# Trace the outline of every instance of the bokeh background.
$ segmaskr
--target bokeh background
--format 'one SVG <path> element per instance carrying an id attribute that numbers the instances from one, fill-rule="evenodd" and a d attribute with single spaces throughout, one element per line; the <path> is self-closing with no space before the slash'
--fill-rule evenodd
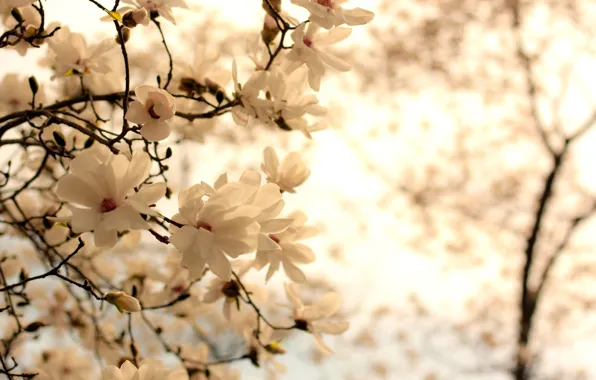
<path id="1" fill-rule="evenodd" d="M 324 81 L 318 98 L 331 109 L 327 130 L 315 133 L 311 141 L 302 136 L 260 128 L 241 130 L 225 120 L 201 142 L 185 143 L 173 155 L 184 170 L 174 175 L 173 187 L 179 189 L 201 180 L 211 184 L 222 172 L 238 173 L 259 167 L 264 146 L 273 145 L 281 152 L 301 151 L 313 172 L 299 193 L 288 198 L 289 207 L 303 209 L 323 232 L 310 242 L 319 258 L 306 269 L 311 282 L 339 291 L 345 301 L 342 311 L 353 323 L 345 335 L 328 339 L 337 354 L 324 358 L 313 349 L 310 339 L 294 339 L 280 361 L 289 367 L 282 379 L 513 379 L 513 370 L 520 359 L 532 366 L 531 379 L 596 379 L 593 356 L 596 349 L 594 223 L 591 218 L 596 202 L 595 160 L 596 142 L 591 126 L 596 120 L 596 93 L 594 27 L 596 3 L 584 0 L 353 0 L 348 3 L 377 13 L 372 24 L 355 28 L 350 38 L 336 48 L 354 66 L 349 73 L 331 73 Z M 176 11 L 178 26 L 164 25 L 176 57 L 193 57 L 192 42 L 213 46 L 227 58 L 243 56 L 247 38 L 258 35 L 264 13 L 258 0 L 188 1 L 194 11 Z M 97 10 L 85 1 L 47 0 L 48 19 L 58 20 L 91 38 L 113 34 L 113 25 L 100 22 Z M 13 51 L 0 51 L 0 71 L 35 73 L 40 83 L 52 74 L 36 65 L 41 51 L 22 58 Z M 532 321 L 528 347 L 518 345 L 522 291 L 532 295 L 545 277 Z M 145 47 L 157 64 L 167 63 L 156 33 L 134 31 L 130 43 Z M 543 200 L 544 204 L 526 288 L 522 284 L 527 248 Z M 543 193 L 555 165 L 554 154 L 567 146 L 565 138 L 582 133 L 569 144 L 550 186 L 552 192 L 545 201 Z M 299 19 L 307 15 L 284 0 L 284 9 Z M 248 379 L 261 379 L 263 373 L 242 365 Z M 542 275 L 552 257 L 554 264 L 546 277 Z"/>

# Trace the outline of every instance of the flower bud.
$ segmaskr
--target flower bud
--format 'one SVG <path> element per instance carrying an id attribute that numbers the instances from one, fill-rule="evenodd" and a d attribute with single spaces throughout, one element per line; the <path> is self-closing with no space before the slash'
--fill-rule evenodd
<path id="1" fill-rule="evenodd" d="M 133 10 L 123 15 L 123 25 L 129 28 L 135 28 L 138 24 L 147 25 L 149 21 L 147 10 L 144 7 L 139 9 Z"/>
<path id="2" fill-rule="evenodd" d="M 28 80 L 30 88 L 33 94 L 35 94 L 38 92 L 39 88 L 38 82 L 34 76 L 30 76 Z"/>
<path id="3" fill-rule="evenodd" d="M 263 28 L 261 32 L 261 37 L 265 44 L 269 45 L 276 37 L 280 32 L 276 22 L 268 13 L 265 17 L 264 22 Z"/>
<path id="4" fill-rule="evenodd" d="M 123 40 L 125 44 L 129 39 L 130 37 L 130 29 L 126 27 L 123 27 L 121 30 Z M 115 39 L 116 43 L 120 44 L 121 43 L 120 36 L 121 35 L 116 35 Z"/>
<path id="5" fill-rule="evenodd" d="M 22 14 L 17 8 L 12 8 L 10 14 L 11 12 L 12 17 L 19 23 L 25 22 Z"/>
<path id="6" fill-rule="evenodd" d="M 128 295 L 122 291 L 110 291 L 104 295 L 104 300 L 116 306 L 121 313 L 126 312 L 136 312 L 142 310 L 139 301 L 134 297 Z"/>

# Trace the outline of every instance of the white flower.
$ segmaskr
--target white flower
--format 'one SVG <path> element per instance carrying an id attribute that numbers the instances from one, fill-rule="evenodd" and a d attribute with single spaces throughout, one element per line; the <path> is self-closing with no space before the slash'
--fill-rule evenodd
<path id="1" fill-rule="evenodd" d="M 315 94 L 305 95 L 307 84 L 307 70 L 299 69 L 287 75 L 280 70 L 274 70 L 268 77 L 268 92 L 272 102 L 273 110 L 273 116 L 276 120 L 280 118 L 287 122 L 292 119 L 298 118 L 307 113 L 312 115 L 321 116 L 326 113 L 326 109 L 318 104 L 319 102 Z"/>
<path id="2" fill-rule="evenodd" d="M 155 203 L 165 195 L 166 183 L 156 183 L 142 187 L 138 192 L 134 193 L 133 189 L 141 185 L 148 175 L 151 167 L 151 161 L 146 152 L 135 153 L 130 163 L 124 155 L 116 155 L 96 149 L 92 149 L 83 152 L 72 161 L 70 167 L 71 173 L 61 178 L 57 184 L 56 193 L 63 200 L 80 206 L 71 206 L 72 215 L 70 222 L 73 232 L 78 233 L 94 231 L 94 241 L 96 246 L 104 248 L 114 247 L 118 239 L 117 232 L 132 229 L 150 229 L 149 224 L 141 217 L 140 213 L 154 215 L 153 210 L 148 206 Z"/>
<path id="3" fill-rule="evenodd" d="M 139 8 L 145 8 L 149 13 L 153 12 L 157 12 L 158 14 L 174 24 L 176 24 L 172 11 L 172 8 L 188 8 L 184 0 L 122 0 L 123 3 L 131 4 Z"/>
<path id="4" fill-rule="evenodd" d="M 240 100 L 241 104 L 232 108 L 232 116 L 237 125 L 246 126 L 251 118 L 257 118 L 265 122 L 269 121 L 269 115 L 271 107 L 271 102 L 264 99 L 259 99 L 260 92 L 265 88 L 267 81 L 267 72 L 263 71 L 255 71 L 243 86 L 238 81 L 237 66 L 234 60 L 232 68 L 232 75 L 234 83 L 234 94 L 236 98 Z"/>
<path id="5" fill-rule="evenodd" d="M 326 29 L 330 29 L 334 26 L 339 26 L 345 24 L 352 26 L 362 25 L 371 21 L 374 17 L 374 13 L 361 8 L 345 9 L 340 5 L 350 0 L 291 0 L 292 3 L 307 9 L 310 13 L 310 21 L 318 24 Z"/>
<path id="6" fill-rule="evenodd" d="M 103 369 L 101 376 L 101 380 L 188 380 L 188 373 L 182 368 L 172 370 L 164 368 L 155 361 L 145 363 L 138 368 L 128 360 L 122 364 L 120 368 L 112 365 Z"/>
<path id="7" fill-rule="evenodd" d="M 323 341 L 322 336 L 323 333 L 335 335 L 341 334 L 347 330 L 349 326 L 349 322 L 337 321 L 328 321 L 327 319 L 333 316 L 341 306 L 341 302 L 338 294 L 333 292 L 326 293 L 322 296 L 312 305 L 304 305 L 299 295 L 300 288 L 299 285 L 286 283 L 284 285 L 287 296 L 293 307 L 293 317 L 297 328 L 305 331 L 309 331 L 313 336 L 318 347 L 325 353 L 334 353 Z"/>
<path id="8" fill-rule="evenodd" d="M 289 279 L 300 284 L 306 282 L 305 274 L 295 265 L 312 263 L 315 259 L 315 255 L 311 248 L 303 244 L 297 242 L 317 235 L 318 231 L 314 226 L 305 226 L 307 217 L 303 212 L 295 211 L 289 215 L 287 219 L 276 219 L 279 220 L 289 220 L 293 222 L 288 226 L 284 223 L 287 227 L 278 232 L 271 232 L 266 235 L 267 239 L 260 238 L 255 263 L 255 265 L 259 270 L 268 264 L 270 265 L 266 277 L 267 282 L 278 269 L 282 263 L 285 272 Z"/>
<path id="9" fill-rule="evenodd" d="M 243 202 L 258 207 L 259 212 L 255 219 L 260 225 L 258 237 L 258 251 L 267 251 L 279 249 L 275 235 L 283 232 L 294 222 L 294 218 L 276 218 L 281 212 L 285 204 L 279 186 L 273 183 L 267 183 L 261 187 L 261 176 L 258 172 L 250 171 L 245 171 L 242 175 L 239 181 L 252 189 L 252 193 L 247 193 L 248 198 Z M 228 183 L 227 175 L 223 174 L 216 182 L 216 188 L 220 187 Z M 271 277 L 268 275 L 267 280 Z"/>
<path id="10" fill-rule="evenodd" d="M 290 193 L 296 193 L 295 188 L 304 183 L 309 177 L 311 172 L 304 162 L 299 152 L 294 151 L 285 156 L 280 165 L 278 155 L 272 147 L 266 147 L 263 153 L 264 160 L 260 167 L 267 176 L 267 181 L 277 184 L 281 190 Z"/>
<path id="11" fill-rule="evenodd" d="M 118 310 L 122 313 L 123 311 L 128 312 L 136 312 L 141 310 L 140 302 L 136 298 L 126 294 L 122 291 L 110 291 L 104 295 L 104 300 L 116 306 Z"/>
<path id="12" fill-rule="evenodd" d="M 181 228 L 173 227 L 173 233 L 169 241 L 183 254 L 181 265 L 189 269 L 193 277 L 199 277 L 205 264 L 208 264 L 211 271 L 226 281 L 231 280 L 231 266 L 227 256 L 235 258 L 242 254 L 249 253 L 257 248 L 257 235 L 259 231 L 259 225 L 254 218 L 260 213 L 257 207 L 243 204 L 253 191 L 250 186 L 240 183 L 229 183 L 218 188 L 207 200 L 203 199 L 209 189 L 205 184 L 196 185 L 179 193 L 179 213 L 174 216 L 172 220 L 185 225 Z"/>
<path id="13" fill-rule="evenodd" d="M 298 68 L 304 63 L 308 68 L 308 80 L 311 87 L 314 91 L 319 91 L 321 78 L 326 72 L 326 65 L 340 71 L 349 71 L 350 65 L 336 56 L 326 51 L 325 51 L 328 46 L 345 40 L 351 33 L 351 28 L 340 27 L 327 31 L 321 32 L 318 24 L 311 22 L 311 23 L 299 25 L 292 34 L 292 38 L 294 44 L 291 50 L 286 56 L 288 60 L 292 61 L 287 70 L 291 72 Z"/>
<path id="14" fill-rule="evenodd" d="M 189 93 L 193 92 L 198 95 L 206 92 L 211 95 L 213 102 L 215 99 L 214 94 L 221 89 L 229 82 L 231 71 L 218 68 L 217 63 L 220 56 L 218 52 L 214 50 L 209 50 L 199 43 L 195 48 L 194 61 L 192 65 L 182 63 L 177 66 L 181 68 L 180 89 Z"/>
<path id="15" fill-rule="evenodd" d="M 55 69 L 57 75 L 89 75 L 97 73 L 105 74 L 111 70 L 109 59 L 106 55 L 113 49 L 119 46 L 111 39 L 106 39 L 95 45 L 88 46 L 86 40 L 82 34 L 71 32 L 67 26 L 63 26 L 52 38 L 47 39 L 51 51 Z"/>
<path id="16" fill-rule="evenodd" d="M 19 76 L 13 73 L 4 75 L 0 82 L 0 114 L 7 112 L 7 113 L 30 109 L 30 103 L 32 100 L 32 93 L 28 82 L 28 78 Z M 41 86 L 40 86 L 35 99 L 36 105 L 44 101 L 44 92 Z"/>
<path id="17" fill-rule="evenodd" d="M 264 365 L 267 374 L 266 378 L 270 380 L 277 379 L 277 375 L 286 371 L 286 366 L 274 359 L 276 354 L 283 354 L 287 351 L 281 346 L 281 340 L 275 341 L 273 337 L 275 330 L 265 323 L 260 325 L 259 339 L 256 338 L 254 333 L 255 329 L 254 326 L 246 325 L 242 330 L 242 334 L 248 346 L 249 352 L 255 352 L 256 360 L 260 365 Z"/>
<path id="18" fill-rule="evenodd" d="M 203 343 L 199 343 L 198 345 L 181 345 L 181 351 L 180 356 L 193 360 L 187 363 L 187 368 L 195 370 L 190 379 L 193 380 L 239 380 L 239 374 L 237 370 L 234 370 L 223 364 L 217 364 L 209 365 L 208 368 L 209 372 L 206 374 L 206 366 L 197 363 L 209 363 L 209 348 L 207 344 Z"/>
<path id="19" fill-rule="evenodd" d="M 224 297 L 223 309 L 223 313 L 228 321 L 232 319 L 232 310 L 241 310 L 241 304 L 240 298 L 241 286 L 234 278 L 229 281 L 225 281 L 220 278 L 214 278 L 210 283 L 206 292 L 203 297 L 203 303 L 213 303 Z M 267 291 L 262 287 L 250 284 L 243 284 L 250 293 L 251 300 L 256 303 L 264 303 L 267 299 Z M 251 267 L 252 261 L 237 261 L 232 264 L 239 278 L 245 275 Z"/>
<path id="20" fill-rule="evenodd" d="M 135 88 L 135 94 L 137 99 L 131 103 L 125 117 L 130 121 L 142 125 L 141 134 L 144 138 L 150 141 L 161 141 L 168 137 L 170 133 L 170 126 L 167 122 L 175 116 L 176 108 L 174 97 L 166 91 L 149 85 L 141 85 Z"/>
<path id="21" fill-rule="evenodd" d="M 22 25 L 24 29 L 23 37 L 30 37 L 34 36 L 38 33 L 38 29 L 41 24 L 41 17 L 39 12 L 32 6 L 25 6 L 18 9 L 23 19 Z M 28 50 L 33 47 L 30 42 L 26 41 L 25 38 L 20 38 L 16 36 L 8 36 L 7 42 L 9 42 L 9 46 L 15 49 L 21 56 L 25 56 Z M 10 15 L 4 21 L 7 29 L 11 29 L 18 25 L 18 23 L 15 18 Z M 44 39 L 34 39 L 33 43 L 38 46 L 44 42 Z M 52 25 L 45 25 L 46 34 L 52 30 Z"/>
<path id="22" fill-rule="evenodd" d="M 69 347 L 67 348 L 56 348 L 44 351 L 41 356 L 42 360 L 37 365 L 38 367 L 32 372 L 39 373 L 39 377 L 34 378 L 41 380 L 86 380 L 97 376 L 97 370 L 94 368 L 92 358 L 82 354 L 82 351 L 76 347 Z"/>

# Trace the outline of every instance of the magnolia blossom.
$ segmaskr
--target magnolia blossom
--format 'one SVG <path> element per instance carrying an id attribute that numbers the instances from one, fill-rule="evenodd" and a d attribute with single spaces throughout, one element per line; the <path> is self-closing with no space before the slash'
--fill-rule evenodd
<path id="1" fill-rule="evenodd" d="M 10 73 L 3 76 L 0 82 L 0 114 L 19 111 L 31 108 L 32 95 L 30 86 L 26 77 L 22 77 L 14 73 Z M 35 101 L 37 104 L 44 101 L 44 92 L 40 85 Z"/>
<path id="2" fill-rule="evenodd" d="M 209 363 L 209 346 L 204 343 L 200 343 L 197 345 L 182 345 L 180 355 L 185 358 L 192 359 L 186 365 L 188 369 L 195 370 L 190 372 L 194 373 L 190 376 L 190 380 L 240 380 L 239 372 L 223 364 L 208 365 L 208 374 L 205 373 L 206 366 L 197 363 Z"/>
<path id="3" fill-rule="evenodd" d="M 299 295 L 300 289 L 299 285 L 295 284 L 284 284 L 286 294 L 292 305 L 293 309 L 293 317 L 297 328 L 310 332 L 313 336 L 318 347 L 325 353 L 334 353 L 322 340 L 322 333 L 337 335 L 346 331 L 349 326 L 349 322 L 337 321 L 328 321 L 339 309 L 341 305 L 340 297 L 337 293 L 331 292 L 327 293 L 322 296 L 312 305 L 304 305 Z"/>
<path id="4" fill-rule="evenodd" d="M 223 88 L 229 81 L 231 74 L 229 70 L 222 69 L 218 67 L 217 63 L 220 57 L 219 53 L 214 50 L 210 50 L 199 43 L 195 48 L 193 65 L 183 63 L 176 66 L 181 68 L 179 89 L 189 93 L 209 95 L 213 102 L 215 99 L 215 94 Z"/>
<path id="5" fill-rule="evenodd" d="M 168 369 L 164 368 L 156 361 L 150 361 L 142 365 L 138 368 L 127 359 L 119 368 L 112 365 L 103 369 L 101 376 L 101 380 L 188 380 L 188 373 L 183 369 Z"/>
<path id="6" fill-rule="evenodd" d="M 45 380 L 87 380 L 97 376 L 97 371 L 93 365 L 93 359 L 86 355 L 83 355 L 81 350 L 75 347 L 69 347 L 67 348 L 57 348 L 44 351 L 41 356 L 33 373 L 39 373 L 34 379 Z"/>
<path id="7" fill-rule="evenodd" d="M 312 263 L 315 259 L 315 255 L 311 248 L 303 244 L 297 242 L 314 236 L 319 232 L 314 226 L 305 226 L 307 217 L 303 212 L 297 211 L 293 211 L 286 220 L 290 220 L 293 222 L 281 231 L 269 233 L 266 240 L 261 238 L 255 261 L 255 265 L 259 270 L 268 264 L 270 265 L 267 273 L 266 280 L 267 282 L 278 269 L 282 263 L 285 272 L 289 279 L 300 284 L 306 282 L 305 274 L 295 265 Z"/>
<path id="8" fill-rule="evenodd" d="M 18 10 L 23 20 L 22 27 L 24 28 L 23 39 L 16 36 L 8 36 L 9 47 L 14 48 L 21 56 L 25 56 L 28 50 L 34 46 L 24 38 L 35 36 L 38 32 L 38 29 L 41 24 L 41 17 L 39 12 L 32 6 L 24 6 Z M 7 29 L 11 29 L 17 26 L 18 24 L 17 20 L 12 15 L 8 16 L 4 21 Z M 37 47 L 44 42 L 44 39 L 36 39 L 32 41 Z M 45 30 L 53 30 L 53 24 L 45 26 Z M 31 3 L 29 0 L 27 3 Z"/>
<path id="9" fill-rule="evenodd" d="M 292 3 L 307 9 L 310 13 L 310 21 L 318 24 L 326 29 L 330 29 L 335 26 L 346 24 L 352 26 L 362 25 L 371 21 L 374 17 L 374 13 L 361 8 L 345 9 L 340 5 L 350 0 L 291 0 Z"/>
<path id="10" fill-rule="evenodd" d="M 250 196 L 243 202 L 256 207 L 260 210 L 255 219 L 259 224 L 260 228 L 258 236 L 258 244 L 257 251 L 267 252 L 280 249 L 276 235 L 282 233 L 295 221 L 293 217 L 285 218 L 277 218 L 285 206 L 279 186 L 273 183 L 267 183 L 261 187 L 261 177 L 260 173 L 252 171 L 245 171 L 238 182 L 244 184 L 252 189 L 252 193 L 246 193 Z M 228 183 L 227 175 L 224 174 L 218 178 L 214 187 L 218 188 Z M 273 270 L 268 273 L 267 281 L 276 269 L 280 266 L 278 262 L 276 267 L 272 266 Z M 271 257 L 265 253 L 260 256 Z M 293 266 L 288 261 L 288 266 Z M 292 271 L 293 267 L 287 270 Z"/>
<path id="11" fill-rule="evenodd" d="M 310 169 L 305 164 L 299 152 L 292 152 L 285 156 L 280 164 L 277 154 L 272 147 L 266 147 L 263 153 L 264 160 L 260 167 L 267 176 L 267 181 L 277 184 L 281 190 L 290 193 L 296 193 L 295 188 L 301 185 L 307 180 L 311 173 Z"/>
<path id="12" fill-rule="evenodd" d="M 340 71 L 349 71 L 350 65 L 341 59 L 327 51 L 328 46 L 345 40 L 351 33 L 351 28 L 342 27 L 334 28 L 328 31 L 322 31 L 318 24 L 312 22 L 307 24 L 302 24 L 297 27 L 292 34 L 292 38 L 294 44 L 291 50 L 286 56 L 288 60 L 292 61 L 287 70 L 291 72 L 305 63 L 308 68 L 308 80 L 311 87 L 314 91 L 319 91 L 321 79 L 326 71 L 326 65 Z"/>
<path id="13" fill-rule="evenodd" d="M 88 46 L 84 36 L 79 33 L 74 33 L 66 26 L 62 26 L 52 38 L 47 39 L 51 54 L 50 59 L 45 61 L 51 63 L 55 70 L 57 75 L 89 75 L 98 73 L 103 74 L 107 73 L 111 70 L 109 60 L 106 55 L 119 46 L 113 39 L 107 39 L 93 45 Z"/>
<path id="14" fill-rule="evenodd" d="M 223 313 L 227 320 L 231 320 L 233 310 L 240 310 L 242 303 L 239 298 L 240 297 L 241 287 L 235 279 L 229 281 L 225 281 L 220 278 L 216 278 L 211 281 L 206 293 L 203 295 L 203 302 L 208 303 L 213 303 L 224 297 L 223 308 Z M 257 304 L 266 302 L 267 298 L 267 291 L 262 287 L 250 284 L 244 284 L 245 288 L 250 294 L 251 300 Z M 246 274 L 251 267 L 251 261 L 237 261 L 232 264 L 238 277 L 241 278 Z"/>
<path id="15" fill-rule="evenodd" d="M 151 161 L 147 153 L 143 152 L 136 153 L 130 162 L 124 155 L 114 155 L 108 152 L 92 149 L 83 152 L 72 161 L 70 167 L 71 173 L 61 178 L 57 184 L 56 193 L 61 199 L 78 206 L 70 206 L 72 214 L 70 221 L 73 232 L 78 233 L 89 231 L 94 231 L 95 246 L 108 248 L 114 246 L 118 240 L 118 232 L 133 229 L 150 229 L 149 225 L 139 214 L 156 214 L 149 206 L 155 203 L 165 195 L 166 183 L 157 183 L 145 186 L 135 193 L 133 189 L 141 185 L 148 175 L 151 167 Z"/>
<path id="16" fill-rule="evenodd" d="M 272 107 L 272 120 L 271 124 L 276 124 L 283 128 L 290 120 L 298 118 L 308 113 L 312 115 L 321 116 L 326 114 L 326 109 L 318 104 L 319 102 L 315 94 L 306 95 L 304 94 L 307 87 L 307 70 L 299 69 L 287 76 L 282 70 L 274 70 L 268 77 L 268 95 L 271 99 Z"/>
<path id="17" fill-rule="evenodd" d="M 144 138 L 150 141 L 160 141 L 166 139 L 170 133 L 170 127 L 169 122 L 175 114 L 176 108 L 174 97 L 164 90 L 148 85 L 141 85 L 135 88 L 135 94 L 137 99 L 131 103 L 125 117 L 130 121 L 142 125 L 141 134 Z"/>
<path id="18" fill-rule="evenodd" d="M 237 66 L 234 60 L 232 68 L 232 75 L 234 83 L 234 94 L 241 104 L 232 108 L 232 116 L 237 125 L 246 126 L 251 118 L 257 118 L 266 122 L 269 120 L 269 115 L 271 104 L 268 100 L 259 98 L 260 92 L 265 88 L 267 81 L 267 72 L 263 71 L 255 71 L 243 86 L 238 81 Z"/>
<path id="19" fill-rule="evenodd" d="M 173 216 L 173 221 L 185 225 L 180 228 L 174 227 L 170 241 L 183 255 L 181 265 L 187 267 L 193 277 L 199 277 L 205 264 L 208 264 L 211 271 L 226 281 L 231 280 L 231 264 L 226 256 L 236 258 L 240 255 L 251 252 L 257 248 L 257 237 L 259 230 L 259 225 L 255 219 L 259 212 L 259 208 L 243 203 L 254 191 L 251 187 L 241 183 L 229 183 L 218 188 L 208 199 L 203 200 L 209 190 L 205 184 L 196 185 L 181 192 L 178 197 L 179 213 Z"/>
<path id="20" fill-rule="evenodd" d="M 174 24 L 176 24 L 172 11 L 172 8 L 188 8 L 188 7 L 184 0 L 122 0 L 123 3 L 131 4 L 137 7 L 146 9 L 149 13 L 156 12 L 158 15 L 163 17 Z"/>
<path id="21" fill-rule="evenodd" d="M 278 374 L 286 372 L 286 366 L 275 359 L 275 355 L 287 353 L 285 349 L 281 344 L 281 341 L 276 341 L 272 339 L 275 332 L 268 324 L 262 324 L 260 327 L 259 339 L 256 338 L 254 332 L 255 330 L 253 326 L 245 325 L 242 334 L 248 346 L 249 351 L 256 353 L 255 358 L 259 365 L 264 365 L 265 369 L 267 372 L 267 379 L 276 379 Z"/>

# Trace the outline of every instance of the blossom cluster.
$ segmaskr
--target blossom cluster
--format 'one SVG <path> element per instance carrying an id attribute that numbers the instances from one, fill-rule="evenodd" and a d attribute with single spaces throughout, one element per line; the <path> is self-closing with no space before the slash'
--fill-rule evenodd
<path id="1" fill-rule="evenodd" d="M 240 61 L 200 44 L 196 46 L 192 63 L 173 56 L 160 20 L 176 25 L 175 11 L 190 8 L 184 0 L 124 0 L 121 8 L 110 10 L 93 0 L 89 4 L 103 20 L 113 23 L 117 36 L 89 42 L 86 37 L 57 22 L 45 25 L 44 1 L 3 0 L 0 11 L 6 30 L 0 39 L 0 46 L 26 56 L 33 47 L 45 49 L 39 64 L 52 70 L 51 82 L 39 84 L 36 78 L 7 74 L 0 81 L 0 148 L 13 145 L 22 149 L 2 172 L 0 207 L 4 232 L 25 245 L 17 255 L 0 252 L 0 291 L 7 295 L 0 305 L 2 325 L 3 357 L 12 357 L 20 378 L 36 372 L 42 379 L 87 378 L 94 370 L 102 380 L 185 379 L 237 379 L 237 373 L 226 364 L 247 359 L 257 366 L 264 365 L 271 377 L 284 369 L 275 357 L 287 351 L 281 344 L 296 330 L 310 333 L 323 353 L 332 353 L 321 336 L 342 334 L 349 326 L 340 313 L 341 300 L 336 292 L 328 292 L 310 304 L 301 298 L 300 286 L 310 286 L 303 266 L 315 262 L 315 252 L 305 241 L 319 233 L 303 210 L 287 210 L 286 201 L 310 178 L 311 170 L 297 150 L 281 157 L 271 145 L 264 149 L 259 171 L 247 168 L 237 177 L 225 171 L 212 183 L 202 182 L 176 189 L 169 179 L 170 161 L 184 143 L 201 142 L 216 129 L 215 118 L 240 127 L 264 126 L 273 132 L 299 130 L 308 138 L 325 127 L 326 110 L 316 98 L 327 70 L 348 71 L 351 65 L 330 49 L 350 35 L 352 26 L 367 24 L 375 17 L 371 11 L 344 8 L 348 0 L 290 0 L 310 13 L 302 23 L 283 10 L 281 0 L 263 0 L 264 20 L 257 42 L 248 53 L 255 70 L 241 71 Z M 71 330 L 83 352 L 60 346 L 44 352 L 27 368 L 13 359 L 27 355 L 27 334 L 38 334 L 51 328 L 55 338 Z M 165 72 L 153 58 L 129 43 L 136 29 L 157 30 L 168 59 Z M 209 337 L 228 329 L 245 341 L 245 351 L 239 356 L 222 357 Z M 268 285 L 273 278 L 289 280 L 284 286 L 289 312 L 280 311 L 268 290 L 250 281 L 261 274 Z M 167 368 L 158 358 L 160 353 L 173 354 L 179 365 Z M 101 369 L 91 364 L 90 352 L 100 359 Z M 164 211 L 176 199 L 175 212 Z"/>

